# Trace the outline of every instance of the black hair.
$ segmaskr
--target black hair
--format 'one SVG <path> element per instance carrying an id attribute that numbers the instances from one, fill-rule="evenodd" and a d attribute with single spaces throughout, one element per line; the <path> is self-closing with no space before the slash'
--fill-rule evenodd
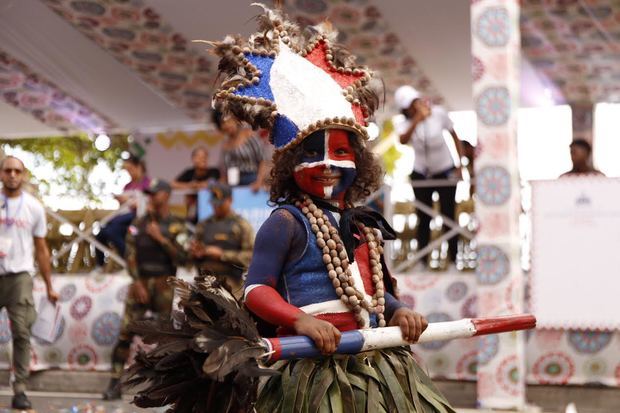
<path id="1" fill-rule="evenodd" d="M 197 152 L 202 151 L 204 151 L 207 155 L 209 151 L 206 146 L 202 145 L 195 147 L 191 152 L 191 157 L 193 158 Z"/>
<path id="2" fill-rule="evenodd" d="M 368 196 L 379 188 L 383 179 L 383 171 L 376 157 L 353 132 L 349 132 L 349 138 L 355 154 L 356 178 L 345 194 L 345 203 L 352 204 L 365 200 Z M 301 192 L 294 178 L 294 170 L 301 160 L 303 153 L 303 144 L 300 143 L 291 148 L 275 152 L 273 159 L 273 164 L 268 181 L 270 185 L 270 204 L 275 205 L 292 202 Z"/>
<path id="3" fill-rule="evenodd" d="M 589 155 L 592 151 L 592 146 L 587 140 L 579 138 L 574 140 L 573 140 L 569 146 L 571 148 L 575 146 L 580 147 L 586 150 Z"/>
<path id="4" fill-rule="evenodd" d="M 132 154 L 130 154 L 128 158 L 123 161 L 127 162 L 135 166 L 141 167 L 143 173 L 147 173 L 147 169 L 145 161 L 140 157 L 136 155 Z"/>
<path id="5" fill-rule="evenodd" d="M 212 121 L 216 126 L 218 130 L 221 130 L 222 125 L 224 116 L 222 112 L 221 111 L 217 109 L 213 109 L 211 113 L 211 117 Z"/>
<path id="6" fill-rule="evenodd" d="M 412 119 L 415 113 L 415 108 L 411 108 L 411 107 L 413 103 L 414 102 L 420 99 L 419 97 L 411 101 L 409 107 L 402 109 L 401 109 L 400 113 L 406 117 L 404 118 L 411 119 Z"/>

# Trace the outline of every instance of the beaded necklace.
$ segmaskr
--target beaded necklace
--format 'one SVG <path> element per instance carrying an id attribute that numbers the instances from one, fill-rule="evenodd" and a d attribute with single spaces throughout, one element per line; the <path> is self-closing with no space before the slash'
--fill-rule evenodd
<path id="1" fill-rule="evenodd" d="M 311 224 L 311 228 L 316 237 L 317 246 L 323 251 L 323 261 L 326 266 L 329 277 L 339 298 L 354 314 L 355 320 L 360 328 L 367 327 L 361 313 L 363 308 L 370 314 L 376 314 L 378 326 L 382 327 L 386 326 L 384 313 L 385 309 L 385 287 L 383 281 L 383 273 L 380 260 L 383 249 L 376 237 L 373 229 L 362 224 L 358 223 L 368 244 L 369 252 L 369 260 L 375 292 L 370 301 L 366 299 L 365 294 L 356 288 L 352 275 L 348 256 L 338 232 L 324 213 L 307 195 L 303 194 L 300 200 L 295 200 L 295 205 L 307 218 Z"/>

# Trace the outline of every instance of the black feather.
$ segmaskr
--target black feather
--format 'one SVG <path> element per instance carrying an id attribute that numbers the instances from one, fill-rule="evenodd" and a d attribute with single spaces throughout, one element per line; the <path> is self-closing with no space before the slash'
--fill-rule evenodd
<path id="1" fill-rule="evenodd" d="M 265 353 L 255 324 L 248 312 L 238 306 L 232 295 L 211 277 L 199 275 L 192 284 L 176 279 L 168 280 L 180 293 L 182 314 L 174 314 L 174 320 L 142 321 L 132 325 L 133 331 L 144 337 L 144 341 L 157 346 L 149 352 L 139 351 L 124 378 L 124 385 L 139 389 L 133 401 L 135 405 L 144 408 L 167 406 L 170 413 L 185 412 L 253 412 L 257 394 L 258 378 L 264 375 L 278 374 L 275 370 L 264 367 L 260 362 L 261 356 Z"/>

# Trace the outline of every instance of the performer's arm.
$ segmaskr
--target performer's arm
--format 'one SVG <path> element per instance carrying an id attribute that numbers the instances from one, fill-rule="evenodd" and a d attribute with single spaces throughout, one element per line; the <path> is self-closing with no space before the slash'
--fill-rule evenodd
<path id="1" fill-rule="evenodd" d="M 296 231 L 304 230 L 293 216 L 285 210 L 278 210 L 265 222 L 257 234 L 254 253 L 248 274 L 245 291 L 245 304 L 251 311 L 262 319 L 272 324 L 294 330 L 297 334 L 309 336 L 321 352 L 325 354 L 331 354 L 335 351 L 340 341 L 341 334 L 331 323 L 315 318 L 287 302 L 276 290 L 279 277 L 289 254 L 298 255 L 303 253 L 303 248 L 295 248 Z M 288 259 L 294 259 L 299 258 L 294 256 Z M 303 238 L 305 242 L 305 232 Z"/>
<path id="2" fill-rule="evenodd" d="M 296 228 L 299 224 L 296 220 L 288 211 L 281 209 L 273 213 L 265 222 L 257 233 L 253 256 L 248 272 L 245 289 L 245 304 L 250 310 L 262 319 L 274 325 L 288 328 L 292 328 L 301 310 L 285 301 L 276 290 L 280 275 L 288 254 L 291 250 Z"/>

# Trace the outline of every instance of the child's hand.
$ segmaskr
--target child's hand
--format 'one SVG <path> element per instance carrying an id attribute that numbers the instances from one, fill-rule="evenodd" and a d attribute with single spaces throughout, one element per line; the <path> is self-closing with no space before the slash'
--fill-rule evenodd
<path id="1" fill-rule="evenodd" d="M 310 337 L 322 354 L 331 354 L 335 352 L 340 341 L 341 335 L 340 331 L 330 323 L 326 321 L 320 320 L 306 313 L 300 313 L 300 314 L 293 326 L 297 334 Z"/>
<path id="2" fill-rule="evenodd" d="M 405 307 L 401 307 L 395 311 L 389 323 L 389 326 L 398 326 L 401 328 L 403 339 L 413 344 L 418 340 L 423 331 L 427 328 L 428 324 L 427 320 L 423 316 L 416 312 Z"/>

